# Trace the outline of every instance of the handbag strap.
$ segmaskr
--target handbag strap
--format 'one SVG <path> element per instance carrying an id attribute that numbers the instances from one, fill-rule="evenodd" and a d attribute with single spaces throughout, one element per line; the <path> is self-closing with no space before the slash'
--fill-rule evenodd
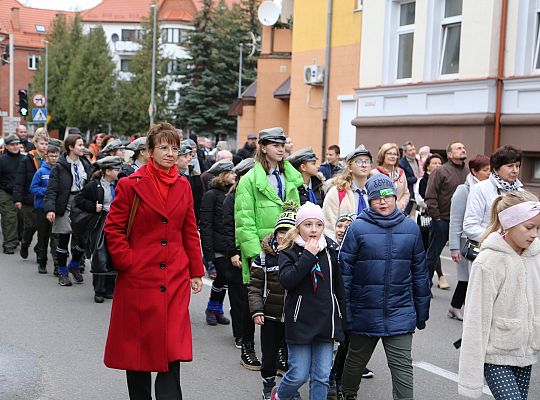
<path id="1" fill-rule="evenodd" d="M 138 194 L 136 192 L 135 195 L 130 213 L 129 219 L 128 222 L 126 239 L 129 238 L 136 213 L 140 198 Z"/>

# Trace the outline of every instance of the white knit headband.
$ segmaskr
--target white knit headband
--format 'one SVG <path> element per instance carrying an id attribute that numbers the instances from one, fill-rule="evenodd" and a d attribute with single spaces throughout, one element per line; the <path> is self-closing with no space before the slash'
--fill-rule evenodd
<path id="1" fill-rule="evenodd" d="M 513 206 L 506 209 L 498 213 L 499 219 L 504 230 L 507 230 L 524 222 L 537 216 L 540 212 L 540 202 L 528 201 Z"/>

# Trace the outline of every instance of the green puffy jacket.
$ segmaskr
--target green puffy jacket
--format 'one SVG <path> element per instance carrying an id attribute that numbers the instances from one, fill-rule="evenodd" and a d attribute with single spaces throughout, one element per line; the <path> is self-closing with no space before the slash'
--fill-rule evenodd
<path id="1" fill-rule="evenodd" d="M 273 232 L 276 222 L 282 212 L 283 201 L 279 197 L 268 181 L 266 172 L 260 163 L 256 163 L 254 167 L 245 175 L 241 179 L 237 187 L 235 195 L 235 217 L 236 241 L 242 255 L 243 280 L 245 284 L 249 283 L 250 277 L 250 271 L 247 259 L 252 259 L 261 253 L 261 241 L 268 233 Z M 303 183 L 302 175 L 286 160 L 284 166 L 286 200 L 291 200 L 300 203 L 298 189 Z"/>

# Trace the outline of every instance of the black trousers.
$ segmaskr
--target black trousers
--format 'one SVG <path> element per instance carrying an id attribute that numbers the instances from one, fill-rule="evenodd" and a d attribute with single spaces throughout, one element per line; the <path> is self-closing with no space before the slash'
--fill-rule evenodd
<path id="1" fill-rule="evenodd" d="M 242 338 L 243 342 L 254 342 L 255 325 L 250 312 L 247 291 L 247 284 L 242 284 L 243 287 L 242 296 L 243 305 L 242 310 Z"/>
<path id="2" fill-rule="evenodd" d="M 180 383 L 180 361 L 169 363 L 169 372 L 158 372 L 155 382 L 155 388 L 156 400 L 182 400 L 182 395 Z M 152 400 L 151 393 L 151 372 L 137 371 L 126 371 L 128 390 L 130 400 Z"/>
<path id="3" fill-rule="evenodd" d="M 52 225 L 47 219 L 45 211 L 36 209 L 35 211 L 36 217 L 37 238 L 36 251 L 38 264 L 47 263 L 47 247 L 50 243 L 51 254 L 55 265 L 58 265 L 56 249 L 58 245 L 58 239 L 57 235 L 51 233 Z"/>
<path id="4" fill-rule="evenodd" d="M 34 235 L 37 229 L 36 220 L 36 210 L 31 206 L 27 205 L 23 205 L 20 211 L 21 217 L 22 215 L 23 225 L 22 236 L 21 247 L 28 248 L 32 241 Z"/>
<path id="5" fill-rule="evenodd" d="M 230 264 L 231 269 L 232 267 L 231 278 L 228 284 L 228 293 L 231 309 L 230 313 L 231 315 L 233 335 L 236 338 L 243 338 L 243 316 L 244 300 L 247 296 L 247 287 L 242 282 L 242 269 L 234 267 L 231 262 Z M 253 324 L 252 320 L 250 324 Z"/>
<path id="6" fill-rule="evenodd" d="M 109 295 L 113 295 L 114 292 L 116 276 L 114 275 L 109 275 L 93 274 L 93 284 L 95 295 L 102 296 Z"/>
<path id="7" fill-rule="evenodd" d="M 334 361 L 331 374 L 334 377 L 335 381 L 340 383 L 342 376 L 348 351 L 349 347 L 350 340 L 349 335 L 345 332 L 345 338 L 344 342 L 340 343 L 337 350 Z"/>
<path id="8" fill-rule="evenodd" d="M 283 342 L 285 337 L 285 324 L 282 322 L 272 320 L 265 318 L 264 325 L 261 326 L 261 344 L 262 358 L 261 377 L 263 378 L 276 377 L 277 368 L 276 370 L 279 349 L 283 346 Z"/>

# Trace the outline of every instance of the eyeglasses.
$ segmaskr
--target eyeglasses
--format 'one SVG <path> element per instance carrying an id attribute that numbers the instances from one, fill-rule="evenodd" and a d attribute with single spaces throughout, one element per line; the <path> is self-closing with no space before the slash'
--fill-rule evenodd
<path id="1" fill-rule="evenodd" d="M 398 157 L 398 154 L 394 153 L 386 153 L 385 155 L 392 157 Z"/>
<path id="2" fill-rule="evenodd" d="M 59 158 L 59 155 L 57 154 L 48 154 L 47 157 L 52 159 L 55 158 Z"/>
<path id="3" fill-rule="evenodd" d="M 161 145 L 157 147 L 161 152 L 166 153 L 172 152 L 174 154 L 178 154 L 179 148 L 178 146 L 171 146 Z"/>
<path id="4" fill-rule="evenodd" d="M 369 160 L 364 160 L 358 159 L 354 161 L 354 162 L 356 166 L 366 166 L 371 165 L 371 161 Z"/>
<path id="5" fill-rule="evenodd" d="M 374 202 L 379 202 L 377 203 L 382 204 L 383 202 L 387 204 L 390 203 L 391 199 L 395 198 L 394 197 L 393 195 L 391 196 L 381 197 L 373 199 Z"/>

